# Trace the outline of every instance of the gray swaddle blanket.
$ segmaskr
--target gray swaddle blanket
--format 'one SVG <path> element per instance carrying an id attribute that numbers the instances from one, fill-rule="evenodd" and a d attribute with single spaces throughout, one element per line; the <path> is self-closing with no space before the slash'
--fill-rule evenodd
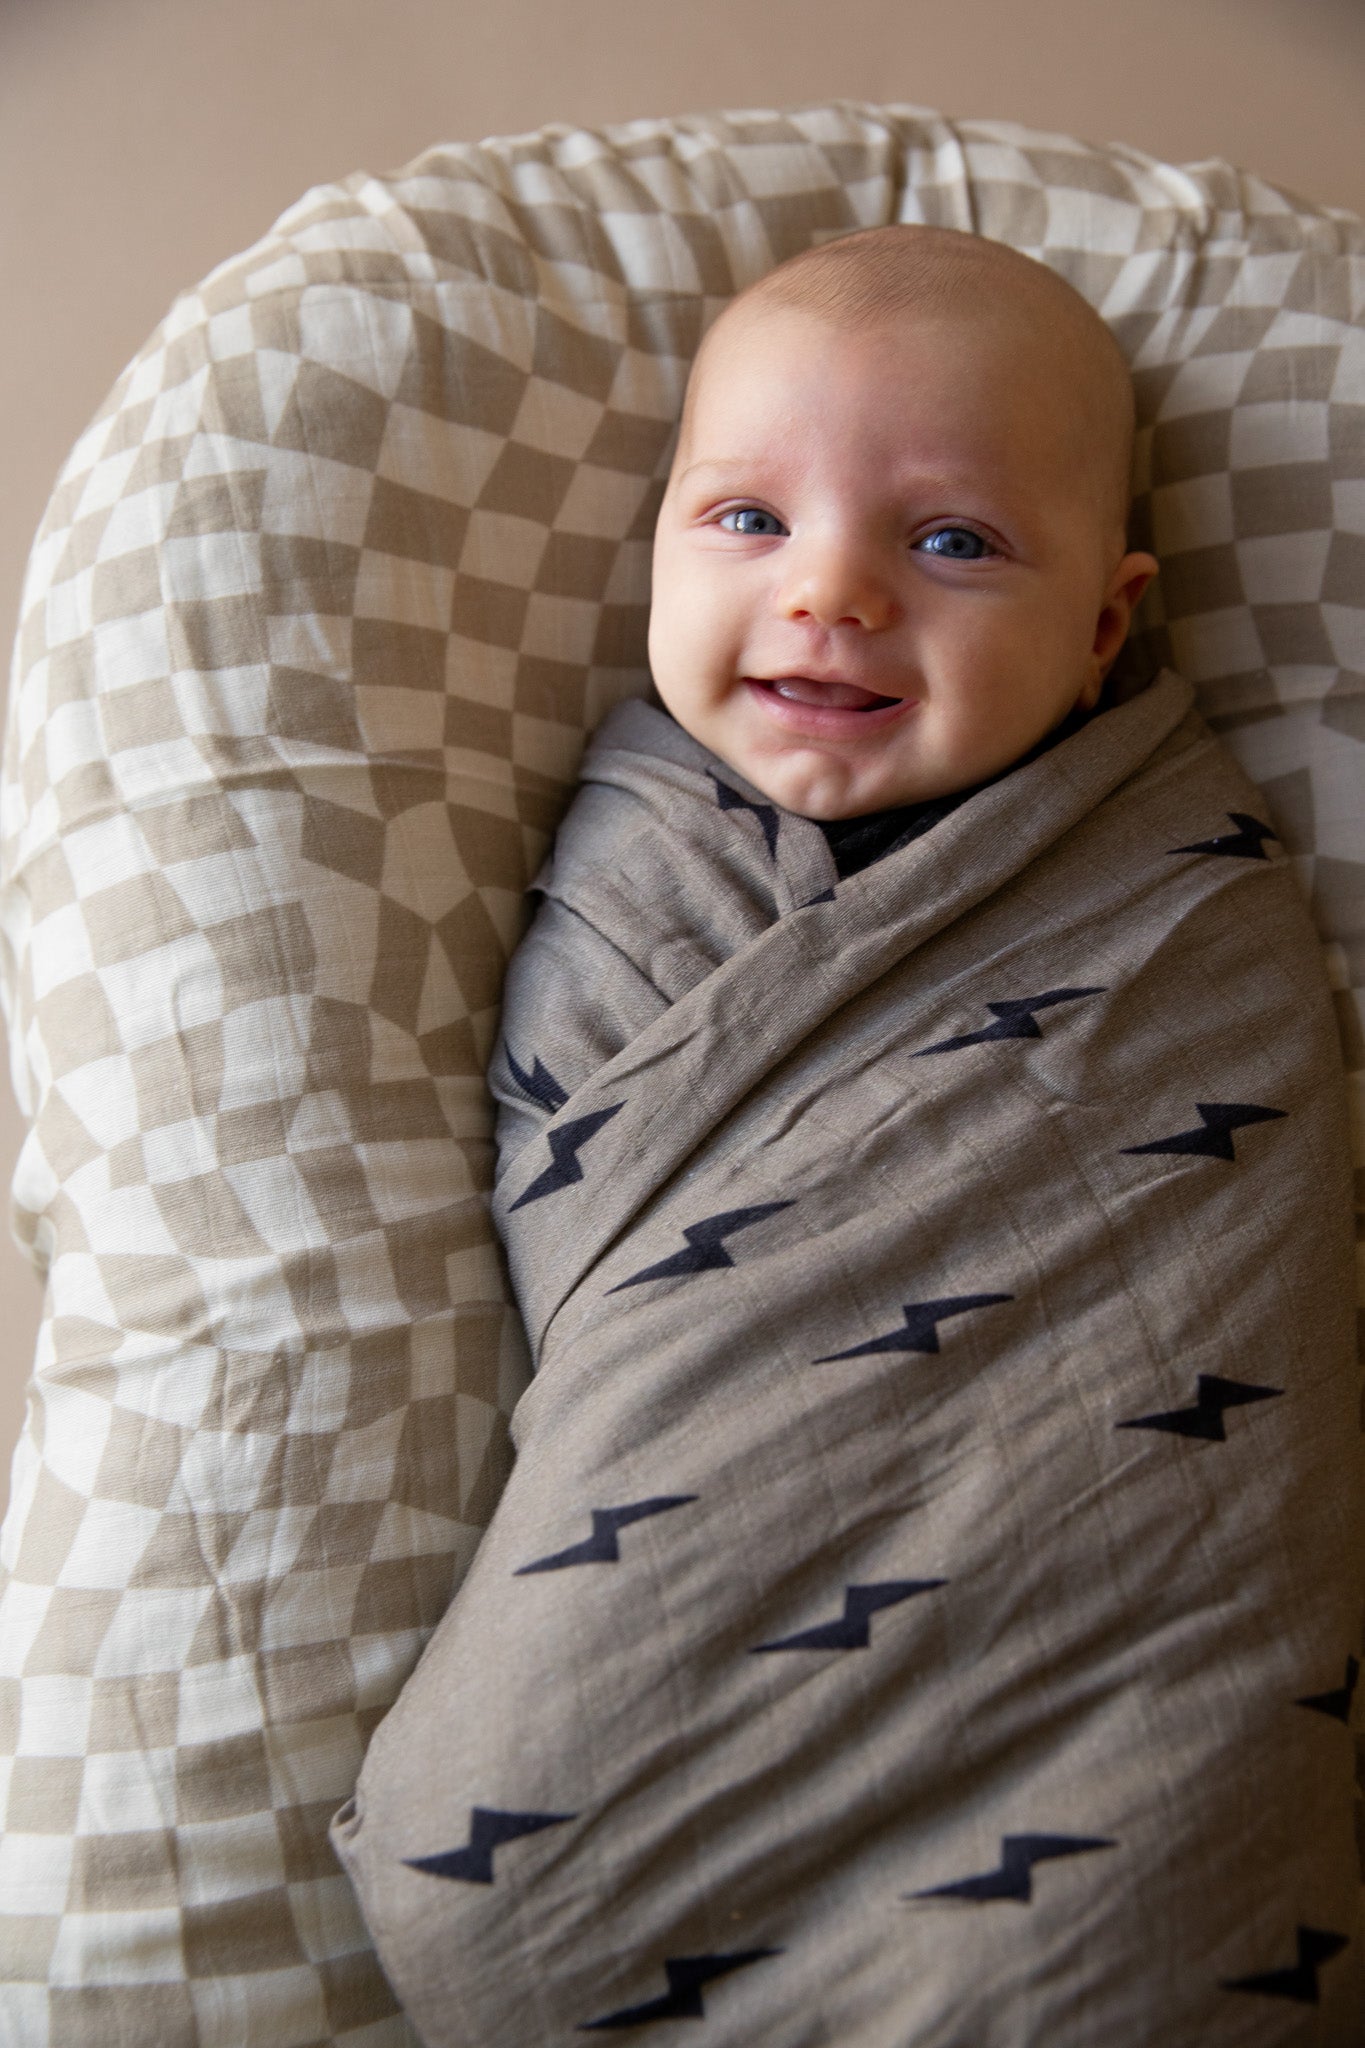
<path id="1" fill-rule="evenodd" d="M 924 836 L 841 882 L 819 826 L 778 810 L 654 709 L 632 703 L 605 721 L 546 875 L 541 912 L 512 969 L 493 1084 L 502 1104 L 496 1212 L 538 1370 L 515 1415 L 516 1467 L 465 1583 L 370 1753 L 335 1835 L 389 1974 L 426 2043 L 535 2048 L 605 2029 L 665 2040 L 677 2020 L 726 2048 L 1218 2048 L 1223 2044 L 1360 2044 L 1365 1993 L 1348 1719 L 1360 1640 L 1359 1460 L 1344 1092 L 1318 944 L 1260 801 L 1170 675 L 972 797 Z"/>

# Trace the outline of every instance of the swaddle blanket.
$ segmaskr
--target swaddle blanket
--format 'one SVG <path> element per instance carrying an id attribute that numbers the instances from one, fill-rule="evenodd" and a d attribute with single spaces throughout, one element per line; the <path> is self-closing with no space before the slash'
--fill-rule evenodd
<path id="1" fill-rule="evenodd" d="M 1219 2044 L 1359 2044 L 1365 1996 L 1347 1716 L 1357 1668 L 1360 1581 L 1343 1090 L 1317 945 L 1260 803 L 1169 673 L 863 872 L 839 882 L 820 827 L 780 811 L 649 706 L 629 704 L 605 722 L 542 888 L 547 901 L 513 968 L 495 1084 L 505 1104 L 496 1209 L 539 1369 L 514 1418 L 517 1464 L 473 1567 L 409 1686 L 380 1729 L 336 1837 L 391 1978 L 426 2043 L 535 2048 L 601 2029 L 666 2041 L 679 2020 L 726 2048 L 1219 2048 Z"/>

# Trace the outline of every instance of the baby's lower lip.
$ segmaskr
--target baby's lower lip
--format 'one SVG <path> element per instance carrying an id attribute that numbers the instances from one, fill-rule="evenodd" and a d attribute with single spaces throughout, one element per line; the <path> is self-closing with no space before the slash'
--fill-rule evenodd
<path id="1" fill-rule="evenodd" d="M 884 696 L 851 684 L 822 682 L 803 677 L 768 679 L 745 677 L 745 682 L 751 695 L 774 721 L 789 731 L 824 738 L 852 737 L 878 729 L 903 714 L 914 700 Z"/>

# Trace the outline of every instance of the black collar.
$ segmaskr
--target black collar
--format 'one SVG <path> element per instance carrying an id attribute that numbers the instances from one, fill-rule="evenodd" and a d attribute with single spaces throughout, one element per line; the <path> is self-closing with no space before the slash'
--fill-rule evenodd
<path id="1" fill-rule="evenodd" d="M 963 790 L 918 803 L 847 818 L 818 822 L 830 848 L 840 881 L 919 838 L 972 796 L 1055 746 L 1085 725 L 1094 713 L 1077 708 L 1027 753 L 995 776 Z"/>

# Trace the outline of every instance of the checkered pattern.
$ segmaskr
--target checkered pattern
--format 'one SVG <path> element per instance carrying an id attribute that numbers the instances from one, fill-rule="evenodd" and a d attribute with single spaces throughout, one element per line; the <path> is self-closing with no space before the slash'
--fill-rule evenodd
<path id="1" fill-rule="evenodd" d="M 491 1136 L 481 1076 L 524 886 L 566 801 L 585 734 L 614 700 L 644 691 L 649 541 L 687 366 L 706 322 L 736 289 L 812 240 L 898 218 L 976 228 L 1052 263 L 1102 309 L 1134 363 L 1142 418 L 1137 523 L 1165 564 L 1135 656 L 1173 660 L 1266 795 L 1327 939 L 1359 1101 L 1365 945 L 1365 363 L 1363 230 L 1216 164 L 1176 170 L 1127 151 L 900 109 L 840 105 L 541 134 L 432 152 L 388 181 L 363 176 L 309 193 L 258 246 L 185 296 L 125 374 L 66 466 L 32 556 L 10 699 L 0 929 L 16 1086 L 34 1124 L 14 1182 L 18 1226 L 48 1284 L 47 1312 L 3 1545 L 0 1692 L 8 1819 L 0 1857 L 0 2041 L 36 2048 L 156 2041 L 160 2048 L 392 2048 L 409 2039 L 325 1835 L 364 1749 L 459 1579 L 500 1490 L 526 1357 L 485 1215 Z"/>

